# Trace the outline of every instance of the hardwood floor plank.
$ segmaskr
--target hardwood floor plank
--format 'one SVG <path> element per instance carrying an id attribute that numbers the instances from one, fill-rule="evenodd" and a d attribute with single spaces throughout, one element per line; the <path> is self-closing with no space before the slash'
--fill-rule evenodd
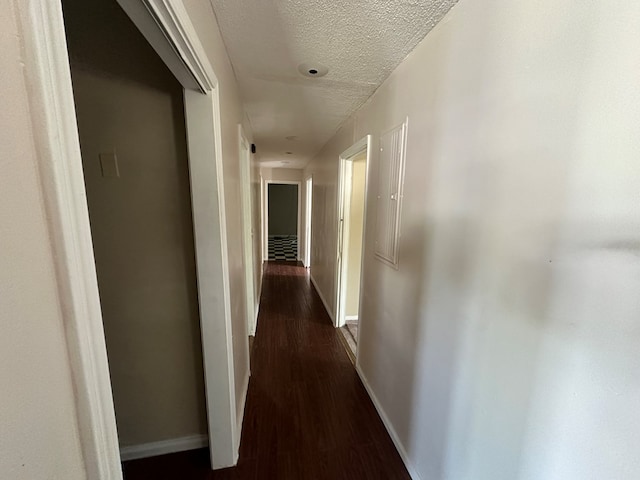
<path id="1" fill-rule="evenodd" d="M 207 448 L 124 463 L 126 480 L 157 479 L 214 480 L 301 479 L 326 480 L 347 479 L 410 479 L 400 457 L 386 431 L 340 340 L 339 333 L 333 326 L 317 293 L 310 282 L 307 270 L 294 262 L 269 262 L 266 266 L 257 330 L 251 351 L 252 376 L 249 384 L 238 466 L 210 472 Z"/>

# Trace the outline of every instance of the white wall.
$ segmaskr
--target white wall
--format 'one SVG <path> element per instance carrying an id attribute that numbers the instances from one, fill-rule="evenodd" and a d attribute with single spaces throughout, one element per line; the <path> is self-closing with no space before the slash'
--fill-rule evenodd
<path id="1" fill-rule="evenodd" d="M 226 215 L 232 322 L 234 362 L 236 393 L 236 406 L 239 423 L 242 417 L 249 377 L 248 328 L 246 318 L 245 271 L 242 244 L 242 222 L 240 178 L 240 153 L 237 124 L 242 123 L 247 140 L 252 143 L 252 132 L 244 114 L 234 74 L 210 3 L 202 0 L 182 0 L 219 81 L 224 188 Z"/>
<path id="2" fill-rule="evenodd" d="M 302 169 L 274 168 L 263 167 L 259 169 L 262 176 L 265 181 L 302 181 L 303 171 Z"/>
<path id="3" fill-rule="evenodd" d="M 85 478 L 84 462 L 81 455 L 71 375 L 54 270 L 53 256 L 37 166 L 37 147 L 42 147 L 35 139 L 24 72 L 25 59 L 22 53 L 22 37 L 16 19 L 16 4 L 9 0 L 0 0 L 0 43 L 2 107 L 0 113 L 0 321 L 1 329 L 0 344 L 0 479 L 34 479 L 79 480 Z"/>
<path id="4" fill-rule="evenodd" d="M 353 119 L 349 119 L 330 141 L 323 148 L 307 167 L 304 172 L 304 177 L 313 176 L 311 262 L 310 275 L 321 290 L 320 293 L 328 304 L 331 317 L 335 320 L 336 308 L 336 285 L 337 233 L 337 199 L 338 191 L 337 186 L 339 165 L 338 161 L 340 154 L 357 141 L 353 127 Z"/>
<path id="5" fill-rule="evenodd" d="M 361 368 L 417 478 L 463 480 L 577 480 L 609 478 L 631 480 L 640 477 L 640 363 L 637 352 L 640 347 L 640 210 L 637 197 L 640 190 L 640 136 L 640 91 L 637 86 L 640 58 L 633 46 L 640 44 L 640 4 L 629 1 L 611 4 L 573 0 L 526 2 L 462 0 L 323 149 L 305 172 L 315 174 L 312 273 L 327 299 L 333 299 L 335 259 L 335 193 L 338 154 L 367 133 L 373 134 L 376 146 L 380 133 L 409 117 L 404 207 L 401 220 L 400 263 L 397 271 L 375 260 L 371 240 L 366 241 L 359 360 Z M 375 188 L 369 190 L 367 236 L 372 239 L 375 220 Z M 376 185 L 377 148 L 373 149 L 370 185 Z"/>

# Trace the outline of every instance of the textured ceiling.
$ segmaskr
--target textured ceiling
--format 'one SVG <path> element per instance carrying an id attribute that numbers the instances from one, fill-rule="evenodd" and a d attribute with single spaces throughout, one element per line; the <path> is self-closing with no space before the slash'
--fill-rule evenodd
<path id="1" fill-rule="evenodd" d="M 342 124 L 375 90 L 458 0 L 211 0 L 232 63 L 238 80 L 247 113 L 252 126 L 260 160 L 265 166 L 295 168 L 302 168 Z M 325 65 L 330 71 L 322 78 L 307 78 L 297 71 L 301 63 Z"/>

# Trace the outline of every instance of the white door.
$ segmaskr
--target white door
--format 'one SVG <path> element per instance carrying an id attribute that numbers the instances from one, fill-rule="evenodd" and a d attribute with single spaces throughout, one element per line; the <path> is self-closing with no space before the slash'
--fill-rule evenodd
<path id="1" fill-rule="evenodd" d="M 311 263 L 311 232 L 312 210 L 312 190 L 313 186 L 311 176 L 306 181 L 305 190 L 306 194 L 305 209 L 305 252 L 304 263 L 305 267 L 309 268 Z"/>
<path id="2" fill-rule="evenodd" d="M 250 187 L 250 159 L 249 144 L 242 132 L 242 128 L 239 126 L 240 150 L 241 197 L 241 203 L 243 222 L 243 245 L 245 273 L 246 309 L 248 334 L 251 336 L 255 335 L 256 325 L 255 303 L 254 272 L 253 232 L 252 223 L 252 207 Z"/>

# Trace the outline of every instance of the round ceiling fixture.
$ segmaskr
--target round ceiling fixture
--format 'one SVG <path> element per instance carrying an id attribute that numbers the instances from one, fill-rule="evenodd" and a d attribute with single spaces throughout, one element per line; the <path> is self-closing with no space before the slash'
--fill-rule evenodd
<path id="1" fill-rule="evenodd" d="M 303 63 L 298 66 L 298 72 L 307 77 L 314 78 L 325 76 L 329 72 L 328 68 L 320 64 Z"/>

